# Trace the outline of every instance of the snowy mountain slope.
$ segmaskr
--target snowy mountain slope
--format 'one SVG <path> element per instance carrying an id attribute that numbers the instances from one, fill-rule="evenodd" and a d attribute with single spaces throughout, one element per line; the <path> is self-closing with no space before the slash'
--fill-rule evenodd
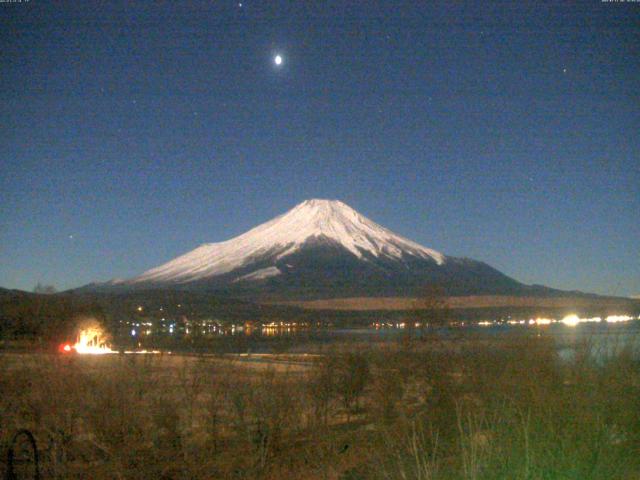
<path id="1" fill-rule="evenodd" d="M 234 280 L 234 283 L 240 281 L 251 281 L 260 280 L 279 275 L 282 273 L 277 267 L 269 267 L 260 269 L 246 275 L 244 275 Z"/>
<path id="2" fill-rule="evenodd" d="M 517 294 L 531 293 L 533 288 L 522 284 L 484 263 L 469 259 L 446 256 L 398 235 L 368 219 L 340 201 L 314 199 L 302 202 L 289 211 L 230 240 L 202 245 L 187 253 L 131 279 L 88 285 L 85 290 L 124 291 L 146 289 L 165 289 L 213 292 L 217 295 L 254 300 L 339 298 L 353 296 L 416 296 L 428 285 L 439 285 L 450 295 Z"/>
<path id="3" fill-rule="evenodd" d="M 188 283 L 223 275 L 265 258 L 271 258 L 274 263 L 296 252 L 314 240 L 324 239 L 342 247 L 356 258 L 365 261 L 372 258 L 398 260 L 408 257 L 431 261 L 440 266 L 447 260 L 444 255 L 397 235 L 363 216 L 347 205 L 339 201 L 321 200 L 306 200 L 284 214 L 239 236 L 220 243 L 205 244 L 161 266 L 154 268 L 127 282 L 131 284 L 148 283 Z M 279 274 L 270 269 L 268 274 L 264 276 L 255 272 L 242 275 L 242 279 L 260 279 Z M 275 268 L 274 264 L 260 269 Z"/>

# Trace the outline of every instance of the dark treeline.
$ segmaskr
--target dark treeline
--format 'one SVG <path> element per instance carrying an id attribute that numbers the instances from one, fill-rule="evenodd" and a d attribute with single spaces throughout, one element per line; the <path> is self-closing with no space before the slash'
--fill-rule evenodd
<path id="1" fill-rule="evenodd" d="M 444 300 L 430 301 L 429 305 L 405 311 L 351 311 L 307 310 L 291 306 L 267 305 L 214 296 L 205 292 L 192 292 L 168 290 L 149 290 L 124 293 L 92 293 L 84 292 L 34 293 L 18 291 L 0 290 L 0 339 L 36 342 L 44 346 L 55 346 L 56 342 L 72 340 L 75 336 L 78 323 L 89 317 L 99 321 L 111 335 L 115 342 L 128 346 L 131 342 L 129 335 L 132 324 L 142 322 L 154 324 L 154 335 L 145 339 L 135 338 L 149 347 L 203 351 L 207 350 L 218 351 L 282 351 L 292 346 L 291 339 L 270 340 L 266 347 L 246 338 L 225 339 L 209 338 L 194 334 L 186 342 L 183 335 L 165 336 L 156 334 L 159 330 L 155 326 L 162 322 L 182 325 L 204 321 L 214 322 L 224 326 L 249 324 L 258 328 L 264 324 L 293 322 L 316 328 L 330 327 L 337 328 L 363 327 L 376 323 L 390 325 L 406 322 L 409 326 L 415 322 L 438 327 L 465 322 L 471 323 L 483 320 L 506 320 L 510 318 L 560 317 L 572 313 L 584 316 L 603 316 L 609 313 L 607 309 L 595 307 L 581 309 L 516 307 L 448 309 Z M 309 333 L 307 341 L 325 342 L 321 333 Z M 297 343 L 305 343 L 305 335 L 297 335 Z"/>
<path id="2" fill-rule="evenodd" d="M 77 320 L 89 316 L 103 322 L 107 320 L 102 306 L 93 299 L 65 294 L 48 294 L 13 291 L 1 291 L 0 296 L 0 339 L 17 339 L 37 341 L 43 344 L 52 344 L 75 336 Z"/>

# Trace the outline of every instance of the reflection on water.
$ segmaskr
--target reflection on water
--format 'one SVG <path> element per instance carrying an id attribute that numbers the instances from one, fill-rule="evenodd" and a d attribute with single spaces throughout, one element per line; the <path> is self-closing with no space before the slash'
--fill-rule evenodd
<path id="1" fill-rule="evenodd" d="M 554 339 L 560 357 L 568 361 L 574 359 L 577 351 L 587 351 L 601 360 L 624 351 L 640 357 L 640 316 L 618 315 L 603 317 L 579 317 L 575 315 L 569 315 L 561 318 L 545 318 L 513 319 L 477 322 L 458 322 L 450 326 L 423 330 L 420 324 L 415 324 L 416 329 L 409 329 L 405 323 L 373 323 L 370 327 L 347 328 L 326 328 L 322 329 L 293 327 L 283 327 L 262 329 L 262 335 L 295 337 L 295 339 L 327 343 L 345 341 L 385 342 L 398 340 L 410 332 L 417 338 L 425 331 L 453 341 L 457 338 L 473 339 L 475 335 L 480 335 L 484 338 L 498 337 L 514 333 L 528 333 L 536 335 L 548 335 Z"/>
<path id="2" fill-rule="evenodd" d="M 454 345 L 459 341 L 469 342 L 479 339 L 484 342 L 521 334 L 552 337 L 563 359 L 572 359 L 577 348 L 588 342 L 592 351 L 604 356 L 630 346 L 639 353 L 640 333 L 640 316 L 620 315 L 581 317 L 577 315 L 554 317 L 485 319 L 481 321 L 457 320 L 446 326 L 438 327 L 403 321 L 375 321 L 367 325 L 339 327 L 320 322 L 290 321 L 252 322 L 225 324 L 215 319 L 192 321 L 182 326 L 169 321 L 161 325 L 143 325 L 148 330 L 153 328 L 153 332 L 143 335 L 142 323 L 127 324 L 124 329 L 131 328 L 136 342 L 143 341 L 146 348 L 151 349 L 182 351 L 220 351 L 232 353 L 253 352 L 304 352 L 322 348 L 332 343 L 368 343 L 403 342 L 426 335 L 442 339 L 449 345 Z M 130 344 L 123 342 L 123 348 L 128 348 Z"/>

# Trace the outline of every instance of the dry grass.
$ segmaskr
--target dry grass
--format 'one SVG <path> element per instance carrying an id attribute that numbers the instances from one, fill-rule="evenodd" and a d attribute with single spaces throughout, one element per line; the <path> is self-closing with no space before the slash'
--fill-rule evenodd
<path id="1" fill-rule="evenodd" d="M 484 295 L 480 296 L 462 296 L 446 297 L 446 306 L 453 309 L 478 308 L 524 307 L 541 308 L 608 308 L 637 309 L 639 302 L 633 299 L 609 297 L 542 297 L 512 296 L 494 295 Z M 292 301 L 274 302 L 274 304 L 287 305 L 313 310 L 364 311 L 382 311 L 387 310 L 394 311 L 419 309 L 422 299 L 406 297 L 354 297 L 301 301 Z"/>
<path id="2" fill-rule="evenodd" d="M 42 355 L 0 355 L 1 422 L 0 441 L 5 450 L 14 431 L 25 427 L 34 433 L 41 449 L 43 478 L 126 478 L 397 479 L 628 479 L 640 477 L 640 365 L 636 352 L 621 346 L 606 358 L 594 358 L 586 342 L 569 361 L 561 361 L 551 338 L 528 336 L 509 336 L 490 342 L 461 341 L 444 345 L 436 339 L 398 344 L 333 346 L 322 355 L 305 359 L 265 357 L 256 361 L 229 357 L 117 356 L 100 357 L 65 357 Z"/>

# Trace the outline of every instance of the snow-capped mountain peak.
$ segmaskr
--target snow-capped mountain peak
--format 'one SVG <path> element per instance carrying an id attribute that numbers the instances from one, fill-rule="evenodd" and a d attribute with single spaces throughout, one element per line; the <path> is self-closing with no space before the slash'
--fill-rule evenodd
<path id="1" fill-rule="evenodd" d="M 365 260 L 370 256 L 402 260 L 406 255 L 432 261 L 439 265 L 445 262 L 444 255 L 397 235 L 363 216 L 344 203 L 336 200 L 313 199 L 302 202 L 287 212 L 239 236 L 223 242 L 205 244 L 163 265 L 148 271 L 130 281 L 131 283 L 148 282 L 167 282 L 184 283 L 225 274 L 249 265 L 258 259 L 269 257 L 275 262 L 297 251 L 308 242 L 317 239 L 327 240 L 341 246 L 356 257 Z M 271 269 L 262 265 L 260 275 L 244 275 L 237 280 L 261 278 L 281 274 L 274 264 Z"/>

